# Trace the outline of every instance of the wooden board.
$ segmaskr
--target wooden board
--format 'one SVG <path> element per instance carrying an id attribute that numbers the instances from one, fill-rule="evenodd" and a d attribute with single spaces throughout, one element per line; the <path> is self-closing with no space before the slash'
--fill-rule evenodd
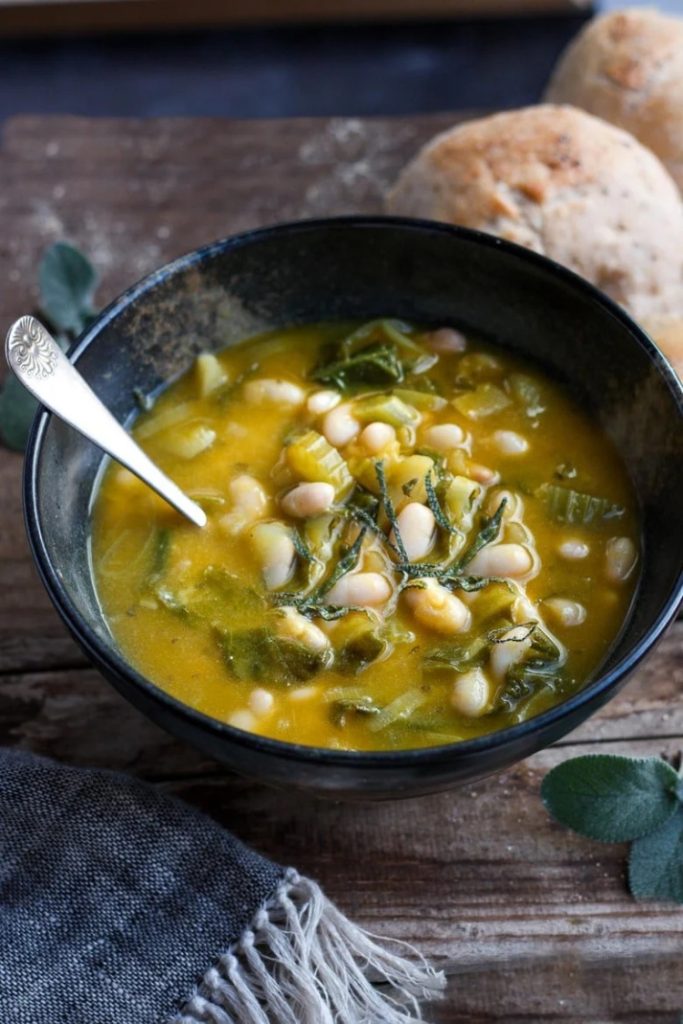
<path id="1" fill-rule="evenodd" d="M 590 0 L 228 0 L 196 0 L 191 4 L 178 0 L 0 0 L 0 34 L 40 34 L 78 31 L 169 30 L 188 27 L 337 22 L 389 21 L 419 19 L 570 13 L 590 7 Z"/>
<path id="2" fill-rule="evenodd" d="M 1 452 L 0 473 L 0 740 L 80 764 L 94 764 L 131 771 L 195 803 L 261 850 L 318 878 L 347 913 L 379 934 L 410 940 L 451 973 L 447 999 L 427 1017 L 443 1024 L 542 1024 L 557 1021 L 590 1024 L 679 1024 L 683 998 L 683 910 L 661 904 L 637 904 L 628 897 L 624 881 L 624 848 L 587 842 L 551 823 L 539 800 L 539 785 L 545 770 L 574 753 L 600 750 L 633 754 L 672 754 L 683 746 L 683 623 L 678 624 L 619 697 L 561 744 L 484 783 L 448 794 L 380 806 L 334 805 L 275 791 L 228 776 L 203 756 L 167 736 L 127 705 L 86 663 L 52 612 L 28 558 L 20 512 L 20 457 Z M 455 120 L 452 114 L 417 119 L 245 122 L 205 120 L 131 121 L 25 118 L 7 125 L 0 155 L 0 204 L 4 228 L 0 248 L 0 314 L 4 324 L 33 306 L 36 262 L 43 247 L 57 238 L 71 238 L 91 254 L 103 277 L 99 295 L 103 301 L 158 264 L 212 238 L 276 220 L 381 209 L 382 191 L 420 143 Z"/>

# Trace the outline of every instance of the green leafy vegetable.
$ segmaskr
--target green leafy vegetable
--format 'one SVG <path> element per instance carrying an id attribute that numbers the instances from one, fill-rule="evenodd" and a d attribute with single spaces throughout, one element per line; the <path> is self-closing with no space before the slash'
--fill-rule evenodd
<path id="1" fill-rule="evenodd" d="M 361 687 L 337 687 L 327 693 L 325 699 L 330 705 L 330 717 L 335 725 L 343 727 L 351 714 L 372 715 L 379 714 L 381 707 Z"/>
<path id="2" fill-rule="evenodd" d="M 489 641 L 485 634 L 475 638 L 467 643 L 452 642 L 432 649 L 427 656 L 424 663 L 426 670 L 453 670 L 458 672 L 482 664 L 489 648 Z"/>
<path id="3" fill-rule="evenodd" d="M 321 383 L 334 385 L 343 391 L 361 385 L 383 385 L 399 383 L 404 379 L 404 369 L 394 345 L 374 344 L 355 354 L 329 363 L 314 370 L 311 374 L 311 378 Z"/>
<path id="4" fill-rule="evenodd" d="M 215 628 L 230 628 L 248 624 L 257 615 L 265 613 L 267 606 L 265 600 L 259 593 L 223 567 L 210 565 L 204 570 L 198 583 L 190 591 L 183 595 L 190 611 Z"/>
<path id="5" fill-rule="evenodd" d="M 427 352 L 409 336 L 410 326 L 400 321 L 388 319 L 379 319 L 363 324 L 326 351 L 323 362 L 311 372 L 312 379 L 334 385 L 344 391 L 363 385 L 386 385 L 402 383 L 406 376 L 423 373 L 437 362 L 437 357 Z"/>
<path id="6" fill-rule="evenodd" d="M 230 629 L 248 625 L 255 615 L 267 613 L 267 605 L 262 596 L 224 568 L 216 566 L 208 566 L 195 584 L 174 590 L 164 584 L 153 587 L 153 594 L 166 609 L 196 625 L 202 625 L 216 629 Z M 167 543 L 160 537 L 155 558 L 165 560 L 160 563 L 164 568 L 168 550 Z"/>
<path id="7" fill-rule="evenodd" d="M 635 840 L 631 848 L 629 862 L 629 886 L 634 897 L 639 900 L 650 899 L 671 901 L 683 904 L 683 805 L 679 805 L 674 814 L 658 829 Z"/>
<path id="8" fill-rule="evenodd" d="M 296 553 L 301 557 L 303 561 L 309 563 L 314 561 L 315 557 L 306 544 L 298 529 L 296 527 L 292 529 L 291 536 Z"/>
<path id="9" fill-rule="evenodd" d="M 340 358 L 346 358 L 365 348 L 372 343 L 390 343 L 412 352 L 422 352 L 421 348 L 409 338 L 410 325 L 400 320 L 387 318 L 379 318 L 364 323 L 357 327 L 349 334 L 345 335 L 341 341 L 336 344 L 335 349 Z"/>
<path id="10" fill-rule="evenodd" d="M 335 660 L 334 664 L 335 670 L 343 674 L 357 674 L 387 651 L 388 642 L 381 635 L 377 622 L 367 613 L 357 612 L 349 615 L 336 627 L 334 635 Z"/>
<path id="11" fill-rule="evenodd" d="M 432 513 L 437 524 L 448 533 L 460 535 L 458 528 L 452 524 L 445 514 L 442 508 L 434 486 L 431 473 L 425 475 L 425 487 L 427 499 L 427 503 Z"/>
<path id="12" fill-rule="evenodd" d="M 348 547 L 342 549 L 341 556 L 328 577 L 311 593 L 283 592 L 272 596 L 277 605 L 289 605 L 295 608 L 302 614 L 310 616 L 318 616 L 328 620 L 339 618 L 357 609 L 349 607 L 339 607 L 327 605 L 324 599 L 341 577 L 345 575 L 355 567 L 360 556 L 361 548 L 366 531 L 366 527 L 362 527 L 354 542 Z"/>
<path id="13" fill-rule="evenodd" d="M 153 549 L 152 554 L 152 562 L 148 582 L 153 583 L 161 579 L 167 567 L 171 548 L 171 531 L 167 528 L 158 528 L 155 532 Z"/>
<path id="14" fill-rule="evenodd" d="M 545 499 L 551 518 L 558 522 L 576 525 L 588 525 L 600 520 L 607 520 L 621 517 L 624 513 L 624 508 L 605 499 L 558 485 L 548 484 L 541 487 L 540 492 Z"/>
<path id="15" fill-rule="evenodd" d="M 241 630 L 218 630 L 216 635 L 227 666 L 236 678 L 246 681 L 261 681 L 285 685 L 310 679 L 325 665 L 325 653 L 316 652 L 297 642 L 281 637 L 266 627 Z"/>
<path id="16" fill-rule="evenodd" d="M 381 460 L 375 463 L 375 471 L 380 492 L 381 501 L 388 521 L 394 537 L 395 547 L 402 564 L 409 565 L 409 560 L 401 535 L 394 506 L 387 486 L 383 460 Z"/>
<path id="17" fill-rule="evenodd" d="M 383 708 L 379 714 L 375 715 L 369 725 L 370 732 L 378 732 L 409 716 L 422 704 L 426 701 L 428 695 L 418 688 L 411 688 Z"/>
<path id="18" fill-rule="evenodd" d="M 679 778 L 675 770 L 665 761 L 655 757 L 642 759 L 596 754 L 574 758 L 556 767 L 545 777 L 542 787 L 542 796 L 547 807 L 557 820 L 585 836 L 605 842 L 620 842 L 629 841 L 649 833 L 663 825 L 676 811 L 678 804 L 676 793 Z"/>

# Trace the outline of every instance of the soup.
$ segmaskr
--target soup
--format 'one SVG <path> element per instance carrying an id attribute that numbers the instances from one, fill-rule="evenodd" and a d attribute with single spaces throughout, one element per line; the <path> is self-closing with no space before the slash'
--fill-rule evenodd
<path id="1" fill-rule="evenodd" d="M 624 468 L 607 437 L 558 385 L 533 366 L 447 326 L 430 331 L 394 319 L 361 324 L 320 324 L 270 332 L 215 354 L 204 354 L 137 419 L 132 433 L 153 459 L 207 512 L 208 525 L 201 530 L 185 522 L 125 468 L 109 465 L 94 503 L 91 555 L 97 589 L 109 626 L 123 653 L 138 670 L 174 697 L 231 726 L 291 742 L 341 749 L 399 749 L 455 742 L 516 724 L 568 698 L 594 674 L 621 630 L 636 585 L 639 551 L 636 503 Z"/>

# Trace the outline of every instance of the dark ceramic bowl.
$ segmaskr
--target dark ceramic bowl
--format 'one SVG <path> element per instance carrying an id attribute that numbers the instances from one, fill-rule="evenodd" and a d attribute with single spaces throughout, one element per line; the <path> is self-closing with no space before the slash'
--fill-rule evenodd
<path id="1" fill-rule="evenodd" d="M 525 757 L 569 732 L 612 697 L 673 619 L 682 594 L 683 536 L 679 517 L 683 501 L 680 469 L 683 446 L 681 385 L 652 343 L 625 313 L 583 280 L 545 259 L 487 235 L 425 222 L 378 218 L 352 218 L 278 226 L 218 242 L 166 266 L 126 292 L 99 317 L 71 353 L 79 369 L 120 421 L 127 421 L 135 411 L 134 389 L 151 392 L 186 368 L 200 349 L 224 347 L 266 327 L 323 320 L 389 316 L 472 329 L 534 360 L 559 379 L 595 414 L 624 457 L 641 501 L 645 555 L 638 595 L 628 624 L 595 678 L 571 699 L 525 723 L 482 738 L 435 748 L 394 752 L 344 752 L 289 744 L 242 732 L 181 704 L 138 673 L 121 654 L 105 623 L 95 593 L 88 555 L 91 498 L 102 456 L 97 449 L 43 411 L 36 419 L 26 456 L 25 503 L 28 531 L 36 563 L 53 602 L 77 641 L 102 672 L 128 699 L 157 723 L 237 771 L 263 780 L 337 796 L 376 798 L 433 791 L 484 776 Z"/>

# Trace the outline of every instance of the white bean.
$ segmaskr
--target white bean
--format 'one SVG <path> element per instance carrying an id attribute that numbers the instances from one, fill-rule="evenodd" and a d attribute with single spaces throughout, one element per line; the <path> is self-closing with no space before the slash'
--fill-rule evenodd
<path id="1" fill-rule="evenodd" d="M 327 602 L 334 606 L 376 607 L 385 604 L 391 595 L 391 588 L 389 582 L 382 574 L 375 572 L 362 572 L 343 576 L 332 588 L 327 595 Z"/>
<path id="2" fill-rule="evenodd" d="M 493 433 L 492 438 L 495 445 L 500 452 L 505 455 L 518 455 L 527 452 L 529 448 L 529 443 L 522 435 L 510 430 L 498 430 Z"/>
<path id="3" fill-rule="evenodd" d="M 268 714 L 273 709 L 274 703 L 274 697 L 271 692 L 263 688 L 256 688 L 250 692 L 248 700 L 249 707 L 252 713 L 258 717 L 262 717 Z"/>
<path id="4" fill-rule="evenodd" d="M 477 576 L 500 576 L 514 578 L 521 578 L 525 576 L 532 570 L 534 562 L 530 553 L 523 545 L 513 543 L 509 544 L 504 543 L 495 545 L 488 545 L 481 549 L 467 565 L 467 573 Z"/>
<path id="5" fill-rule="evenodd" d="M 467 345 L 466 337 L 460 332 L 452 328 L 444 327 L 431 332 L 425 337 L 424 341 L 427 347 L 432 351 L 440 353 L 454 353 L 465 352 Z"/>
<path id="6" fill-rule="evenodd" d="M 329 646 L 329 640 L 322 630 L 294 608 L 289 606 L 285 606 L 280 609 L 281 614 L 278 616 L 276 625 L 277 631 L 280 636 L 294 640 L 316 653 L 326 650 Z"/>
<path id="7" fill-rule="evenodd" d="M 250 710 L 243 709 L 233 712 L 228 718 L 228 724 L 236 728 L 244 731 L 251 732 L 256 728 L 256 719 Z"/>
<path id="8" fill-rule="evenodd" d="M 359 434 L 361 429 L 361 423 L 352 415 L 350 403 L 342 403 L 327 413 L 323 421 L 323 433 L 328 442 L 335 447 L 342 447 Z"/>
<path id="9" fill-rule="evenodd" d="M 339 404 L 341 400 L 341 396 L 338 392 L 331 390 L 321 390 L 310 395 L 307 401 L 307 408 L 310 413 L 314 415 L 321 415 L 329 411 Z"/>
<path id="10" fill-rule="evenodd" d="M 503 680 L 509 669 L 521 661 L 531 646 L 531 640 L 528 625 L 513 626 L 497 643 L 492 645 L 490 656 L 490 663 L 493 674 L 499 680 Z"/>
<path id="11" fill-rule="evenodd" d="M 451 704 L 458 713 L 468 717 L 478 717 L 486 711 L 490 698 L 490 684 L 486 677 L 479 667 L 455 677 L 451 694 Z"/>
<path id="12" fill-rule="evenodd" d="M 289 515 L 296 518 L 307 518 L 327 511 L 334 502 L 335 493 L 334 488 L 331 484 L 323 482 L 309 482 L 299 484 L 281 498 L 281 508 Z"/>
<path id="13" fill-rule="evenodd" d="M 247 474 L 241 474 L 230 481 L 228 485 L 228 492 L 233 504 L 233 509 L 221 518 L 220 523 L 222 528 L 232 535 L 236 535 L 257 520 L 265 515 L 268 507 L 268 498 L 261 484 L 253 477 Z"/>
<path id="14" fill-rule="evenodd" d="M 422 438 L 426 446 L 440 452 L 447 452 L 457 448 L 462 445 L 465 439 L 465 433 L 459 425 L 455 424 L 439 424 L 426 428 L 422 434 Z"/>
<path id="15" fill-rule="evenodd" d="M 394 427 L 389 424 L 377 421 L 369 424 L 364 428 L 360 436 L 359 441 L 370 454 L 376 454 L 380 452 L 391 444 L 396 441 L 396 431 Z"/>
<path id="16" fill-rule="evenodd" d="M 547 598 L 542 604 L 556 624 L 565 627 L 571 627 L 580 625 L 585 621 L 587 614 L 585 607 L 578 602 L 572 600 L 559 597 Z"/>
<path id="17" fill-rule="evenodd" d="M 511 608 L 511 613 L 512 621 L 516 624 L 522 624 L 538 620 L 539 616 L 538 612 L 535 606 L 524 593 L 520 593 L 513 602 Z"/>
<path id="18" fill-rule="evenodd" d="M 524 511 L 524 504 L 522 498 L 517 494 L 508 490 L 502 489 L 496 489 L 487 496 L 486 509 L 487 515 L 493 515 L 498 509 L 503 499 L 507 500 L 503 513 L 503 518 L 505 521 L 521 519 Z"/>
<path id="19" fill-rule="evenodd" d="M 431 578 L 427 577 L 417 581 L 421 586 L 407 589 L 405 593 L 406 602 L 416 618 L 423 626 L 441 634 L 448 635 L 465 631 L 471 625 L 471 613 L 467 606 L 449 590 Z"/>
<path id="20" fill-rule="evenodd" d="M 305 393 L 301 387 L 289 381 L 278 379 L 263 378 L 246 382 L 244 389 L 244 396 L 247 401 L 259 404 L 276 404 L 295 408 L 303 405 L 305 398 Z"/>
<path id="21" fill-rule="evenodd" d="M 607 578 L 612 582 L 617 583 L 625 581 L 630 575 L 634 568 L 637 560 L 637 553 L 634 543 L 627 537 L 611 538 L 607 543 L 605 551 L 606 571 Z"/>
<path id="22" fill-rule="evenodd" d="M 436 531 L 436 523 L 432 511 L 427 507 L 417 502 L 409 502 L 399 513 L 397 517 L 398 529 L 409 561 L 413 562 L 426 556 L 433 547 Z M 392 530 L 391 539 L 395 545 L 396 541 L 394 532 Z"/>
<path id="23" fill-rule="evenodd" d="M 482 464 L 474 463 L 470 463 L 466 473 L 468 477 L 485 486 L 491 485 L 499 480 L 499 473 Z"/>
<path id="24" fill-rule="evenodd" d="M 260 523 L 253 527 L 250 534 L 251 541 L 261 565 L 264 582 L 269 590 L 278 589 L 288 582 L 292 575 L 295 564 L 296 553 L 290 530 L 281 522 L 273 521 Z"/>
<path id="25" fill-rule="evenodd" d="M 590 551 L 589 545 L 577 538 L 571 538 L 564 541 L 559 545 L 558 550 L 559 555 L 566 560 L 580 560 L 587 557 Z"/>

